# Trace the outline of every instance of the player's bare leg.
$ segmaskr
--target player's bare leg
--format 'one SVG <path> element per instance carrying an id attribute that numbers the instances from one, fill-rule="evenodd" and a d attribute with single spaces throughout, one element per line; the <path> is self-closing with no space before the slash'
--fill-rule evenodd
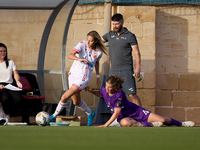
<path id="1" fill-rule="evenodd" d="M 149 117 L 147 121 L 150 122 L 159 122 L 157 121 L 164 123 L 165 122 L 165 118 L 154 113 L 150 113 Z"/>
<path id="2" fill-rule="evenodd" d="M 143 105 L 141 103 L 141 102 L 140 98 L 135 94 L 132 94 L 128 95 L 133 103 L 134 103 L 139 106 Z"/>
<path id="3" fill-rule="evenodd" d="M 81 102 L 80 92 L 76 92 L 78 93 L 73 94 L 71 97 L 72 100 L 74 105 L 78 106 Z"/>
<path id="4" fill-rule="evenodd" d="M 129 117 L 125 117 L 127 118 L 123 118 L 120 122 L 120 125 L 123 127 L 142 127 L 143 125 L 139 122 L 138 122 L 133 119 Z"/>
<path id="5" fill-rule="evenodd" d="M 81 91 L 75 86 L 73 86 L 63 94 L 60 101 L 63 103 L 66 103 L 68 99 L 74 95 L 75 93 L 79 93 Z"/>
<path id="6" fill-rule="evenodd" d="M 76 93 L 79 93 L 80 92 L 79 89 L 74 86 L 73 86 L 63 94 L 60 101 L 59 102 L 54 113 L 52 114 L 54 115 L 50 115 L 50 122 L 54 120 L 55 120 L 55 119 L 65 107 L 66 107 L 68 98 L 69 98 Z"/>
<path id="7" fill-rule="evenodd" d="M 77 93 L 76 93 L 72 96 L 71 97 L 73 101 L 73 104 L 77 106 L 77 107 L 83 111 L 88 115 L 92 114 L 91 113 L 91 110 L 90 109 L 84 101 L 85 100 L 82 100 L 80 96 L 80 92 L 79 92 Z"/>
<path id="8" fill-rule="evenodd" d="M 76 105 L 76 106 L 87 114 L 88 121 L 87 125 L 90 126 L 92 125 L 94 116 L 95 116 L 95 111 L 91 111 L 90 109 L 84 101 L 84 100 L 81 99 L 80 92 L 76 93 L 73 95 L 71 97 L 73 101 L 73 104 Z"/>

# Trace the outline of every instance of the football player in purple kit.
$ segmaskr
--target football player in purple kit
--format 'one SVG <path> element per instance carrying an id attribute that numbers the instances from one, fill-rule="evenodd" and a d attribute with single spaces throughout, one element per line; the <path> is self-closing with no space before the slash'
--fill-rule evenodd
<path id="1" fill-rule="evenodd" d="M 86 87 L 85 90 L 90 92 L 99 97 L 103 97 L 108 108 L 109 107 L 110 108 L 112 116 L 110 118 L 105 124 L 98 126 L 101 127 L 108 127 L 117 117 L 117 120 L 123 128 L 124 127 L 159 127 L 163 125 L 163 124 L 169 126 L 173 125 L 187 127 L 191 127 L 195 125 L 195 123 L 191 121 L 188 121 L 180 122 L 174 119 L 167 117 L 163 117 L 145 109 L 135 104 L 128 101 L 126 96 L 123 90 L 119 88 L 122 83 L 126 80 L 121 78 L 120 78 L 116 75 L 111 75 L 111 76 L 107 78 L 105 87 L 104 87 L 100 90 L 92 90 L 90 87 Z"/>

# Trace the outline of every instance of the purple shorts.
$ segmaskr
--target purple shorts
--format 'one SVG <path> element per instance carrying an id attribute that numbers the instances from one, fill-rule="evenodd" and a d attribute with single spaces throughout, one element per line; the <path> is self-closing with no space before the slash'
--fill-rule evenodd
<path id="1" fill-rule="evenodd" d="M 122 115 L 118 116 L 117 120 L 120 124 L 121 119 L 128 117 L 129 117 L 143 124 L 144 126 L 148 120 L 149 116 L 151 112 L 152 111 L 149 111 L 141 107 L 138 107 L 136 111 L 133 110 L 133 112 L 129 111 L 131 112 L 126 114 L 127 115 L 120 116 Z"/>

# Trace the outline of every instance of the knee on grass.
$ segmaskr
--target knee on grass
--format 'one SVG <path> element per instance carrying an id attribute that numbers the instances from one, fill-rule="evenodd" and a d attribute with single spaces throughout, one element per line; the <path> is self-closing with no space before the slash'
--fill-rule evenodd
<path id="1" fill-rule="evenodd" d="M 122 121 L 121 119 L 120 125 L 123 127 L 130 127 L 131 125 L 132 124 L 128 121 L 126 120 L 128 119 L 123 119 Z"/>
<path id="2" fill-rule="evenodd" d="M 138 122 L 131 118 L 125 118 L 120 121 L 120 125 L 123 127 L 137 127 L 142 126 L 142 124 Z"/>

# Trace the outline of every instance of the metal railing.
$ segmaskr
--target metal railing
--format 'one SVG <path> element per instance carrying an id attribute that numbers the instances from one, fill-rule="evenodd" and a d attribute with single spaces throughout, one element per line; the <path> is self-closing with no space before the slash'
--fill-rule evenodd
<path id="1" fill-rule="evenodd" d="M 86 4 L 99 3 L 104 3 L 109 2 L 111 1 L 101 0 L 79 0 L 78 4 Z"/>
<path id="2" fill-rule="evenodd" d="M 101 3 L 110 3 L 123 5 L 134 4 L 143 4 L 158 5 L 171 4 L 175 4 L 192 5 L 200 5 L 200 0 L 109 0 L 111 1 L 107 0 L 79 0 L 79 3 L 77 4 L 84 4 Z"/>

